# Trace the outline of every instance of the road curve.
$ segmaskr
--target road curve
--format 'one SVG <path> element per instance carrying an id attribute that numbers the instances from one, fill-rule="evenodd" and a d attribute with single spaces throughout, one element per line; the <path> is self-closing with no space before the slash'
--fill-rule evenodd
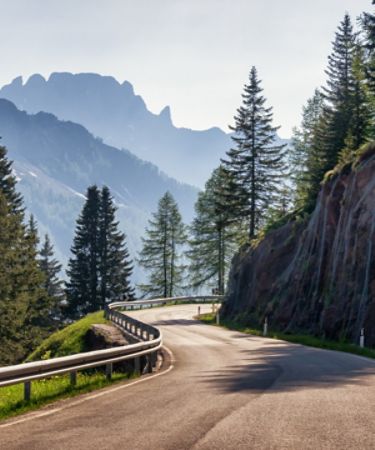
<path id="1" fill-rule="evenodd" d="M 162 328 L 165 344 L 173 353 L 174 361 L 168 370 L 144 380 L 108 388 L 104 391 L 57 403 L 36 413 L 16 418 L 0 425 L 0 448 L 5 450 L 18 449 L 127 449 L 132 450 L 185 449 L 206 450 L 247 449 L 375 449 L 375 361 L 347 354 L 309 348 L 280 341 L 264 339 L 201 324 L 192 319 L 198 306 L 181 305 L 140 311 L 132 314 L 142 320 Z M 202 305 L 202 311 L 210 307 Z"/>

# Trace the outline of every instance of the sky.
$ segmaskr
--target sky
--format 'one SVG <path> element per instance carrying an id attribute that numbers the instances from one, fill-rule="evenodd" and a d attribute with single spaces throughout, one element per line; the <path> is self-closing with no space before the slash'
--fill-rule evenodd
<path id="1" fill-rule="evenodd" d="M 8 84 L 15 77 L 21 75 L 26 79 L 33 73 L 40 73 L 47 78 L 51 72 L 92 72 L 113 76 L 121 82 L 127 80 L 133 84 L 136 93 L 142 96 L 151 112 L 159 113 L 167 104 L 171 107 L 173 123 L 177 126 L 203 130 L 216 125 L 227 131 L 241 102 L 241 93 L 251 67 L 255 65 L 263 82 L 264 94 L 274 111 L 274 124 L 281 126 L 279 133 L 281 137 L 289 137 L 293 126 L 299 125 L 302 107 L 315 89 L 325 82 L 324 72 L 336 28 L 347 11 L 354 20 L 363 10 L 372 11 L 371 0 L 93 0 L 0 0 L 1 25 L 0 30 L 0 85 Z"/>

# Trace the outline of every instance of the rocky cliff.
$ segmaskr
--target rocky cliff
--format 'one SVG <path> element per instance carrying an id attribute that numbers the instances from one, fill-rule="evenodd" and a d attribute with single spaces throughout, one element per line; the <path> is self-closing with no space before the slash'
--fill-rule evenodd
<path id="1" fill-rule="evenodd" d="M 223 316 L 258 327 L 267 315 L 270 328 L 286 332 L 301 332 L 334 339 L 344 339 L 358 343 L 361 328 L 365 329 L 366 346 L 375 346 L 375 145 L 369 145 L 354 163 L 332 173 L 323 184 L 315 210 L 308 220 L 290 222 L 267 235 L 263 240 L 249 248 L 243 248 L 233 261 L 229 282 L 226 302 L 223 307 Z"/>

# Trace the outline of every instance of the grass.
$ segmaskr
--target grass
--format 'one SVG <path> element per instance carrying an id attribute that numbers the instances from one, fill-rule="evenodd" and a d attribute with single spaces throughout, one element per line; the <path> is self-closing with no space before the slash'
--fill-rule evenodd
<path id="1" fill-rule="evenodd" d="M 288 334 L 276 331 L 269 330 L 267 338 L 277 339 L 312 347 L 332 350 L 350 353 L 371 358 L 375 358 L 375 349 L 367 348 L 362 348 L 359 346 L 352 343 L 328 340 L 308 335 L 294 334 Z M 263 336 L 263 333 L 261 329 L 247 327 L 236 322 L 222 319 L 220 321 L 220 326 L 233 330 L 256 336 Z M 216 320 L 215 315 L 211 313 L 202 314 L 198 317 L 200 321 L 207 324 L 216 325 Z"/>
<path id="2" fill-rule="evenodd" d="M 104 373 L 100 372 L 94 372 L 89 374 L 85 373 L 77 373 L 77 386 L 71 386 L 69 377 L 68 375 L 52 377 L 48 379 L 36 381 L 32 383 L 31 394 L 31 399 L 28 403 L 23 400 L 23 384 L 19 384 L 6 387 L 0 388 L 0 420 L 15 416 L 36 409 L 60 399 L 68 398 L 102 388 L 116 382 L 126 379 L 131 378 L 129 374 L 113 372 L 112 376 L 112 380 L 107 380 Z"/>
<path id="3" fill-rule="evenodd" d="M 42 344 L 36 348 L 33 353 L 30 354 L 26 361 L 35 361 L 45 359 L 49 359 L 54 357 L 65 356 L 87 351 L 85 344 L 85 335 L 89 329 L 93 324 L 109 324 L 111 323 L 104 318 L 104 312 L 101 311 L 89 314 L 82 319 L 77 321 L 66 327 L 54 333 L 42 342 Z"/>
<path id="4" fill-rule="evenodd" d="M 32 382 L 31 399 L 28 403 L 23 400 L 23 384 L 19 384 L 6 387 L 0 388 L 0 420 L 26 412 L 37 409 L 44 405 L 51 403 L 57 400 L 72 397 L 80 394 L 89 392 L 106 386 L 114 382 L 129 378 L 133 375 L 126 373 L 114 372 L 112 376 L 112 380 L 107 380 L 104 373 L 98 370 L 92 371 L 79 372 L 77 375 L 77 385 L 71 386 L 69 375 L 57 376 L 42 380 Z M 50 336 L 28 357 L 26 361 L 34 361 L 69 355 L 87 351 L 85 340 L 85 336 L 92 324 L 109 324 L 110 322 L 105 319 L 103 311 L 89 314 L 89 315 L 54 333 Z"/>

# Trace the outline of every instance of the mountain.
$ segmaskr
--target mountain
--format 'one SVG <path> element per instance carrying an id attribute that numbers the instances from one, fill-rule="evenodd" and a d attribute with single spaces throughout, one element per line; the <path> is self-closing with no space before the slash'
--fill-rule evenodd
<path id="1" fill-rule="evenodd" d="M 212 171 L 219 164 L 220 159 L 231 146 L 230 136 L 217 127 L 202 131 L 174 127 L 172 122 L 170 107 L 166 107 L 158 114 L 154 114 L 148 110 L 143 99 L 134 93 L 133 87 L 127 80 L 121 84 L 112 77 L 89 73 L 72 74 L 68 73 L 52 73 L 47 80 L 38 74 L 32 75 L 24 84 L 22 77 L 15 78 L 12 83 L 3 87 L 0 91 L 0 97 L 12 101 L 17 107 L 30 113 L 42 111 L 53 113 L 60 119 L 80 123 L 96 136 L 100 136 L 107 144 L 120 148 L 130 149 L 137 156 L 155 164 L 166 173 L 181 181 L 202 187 Z"/>
<path id="2" fill-rule="evenodd" d="M 360 329 L 364 328 L 366 346 L 375 347 L 375 143 L 369 145 L 352 165 L 348 164 L 342 169 L 333 171 L 323 184 L 315 209 L 310 218 L 289 223 L 270 233 L 254 247 L 242 249 L 233 261 L 227 295 L 222 314 L 227 318 L 241 321 L 250 326 L 261 326 L 266 316 L 271 329 L 294 333 L 308 333 L 328 339 L 348 340 L 359 344 Z"/>
<path id="3" fill-rule="evenodd" d="M 179 205 L 185 221 L 190 221 L 193 215 L 193 207 L 198 190 L 191 186 L 180 183 L 164 174 L 155 166 L 138 158 L 126 150 L 121 150 L 105 144 L 86 130 L 83 126 L 67 121 L 58 120 L 54 115 L 42 112 L 32 115 L 17 109 L 15 105 L 5 99 L 0 99 L 0 129 L 1 143 L 7 147 L 9 158 L 14 161 L 14 170 L 19 181 L 18 187 L 24 197 L 28 211 L 34 213 L 39 223 L 42 232 L 47 231 L 51 234 L 58 255 L 63 262 L 67 261 L 75 227 L 75 222 L 83 203 L 86 189 L 91 184 L 106 184 L 113 194 L 118 208 L 118 217 L 122 228 L 127 234 L 130 253 L 134 257 L 140 246 L 140 240 L 151 211 L 156 209 L 159 198 L 168 190 L 172 193 Z M 142 275 L 138 273 L 134 278 L 139 279 Z"/>

